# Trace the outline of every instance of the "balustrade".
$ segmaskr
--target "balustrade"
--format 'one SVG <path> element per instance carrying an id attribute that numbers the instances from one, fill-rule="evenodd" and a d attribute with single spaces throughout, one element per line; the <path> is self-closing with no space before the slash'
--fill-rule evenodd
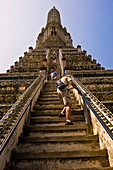
<path id="1" fill-rule="evenodd" d="M 29 115 L 37 99 L 40 94 L 42 88 L 45 81 L 45 72 L 42 73 L 44 74 L 40 74 L 35 80 L 28 88 L 19 98 L 9 110 L 2 118 L 0 121 L 0 159 L 0 169 L 3 169 L 7 161 L 9 161 L 10 155 L 13 148 L 14 148 L 18 141 L 18 137 L 19 137 L 23 130 L 23 126 L 24 126 L 26 122 L 29 123 Z"/>
<path id="2" fill-rule="evenodd" d="M 91 123 L 93 127 L 93 131 L 94 135 L 97 135 L 98 133 L 99 138 L 100 148 L 102 149 L 106 148 L 107 149 L 109 158 L 110 166 L 113 167 L 113 116 L 112 112 L 111 112 L 104 106 L 102 102 L 101 102 L 85 87 L 77 78 L 73 77 L 73 80 L 76 86 L 76 89 L 73 90 L 73 92 L 77 100 L 83 109 L 84 110 L 84 114 L 86 122 L 86 124 L 90 124 Z"/>

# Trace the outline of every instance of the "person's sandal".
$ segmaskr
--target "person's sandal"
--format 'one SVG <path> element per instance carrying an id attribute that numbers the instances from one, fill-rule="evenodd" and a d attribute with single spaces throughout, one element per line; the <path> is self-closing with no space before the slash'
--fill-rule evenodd
<path id="1" fill-rule="evenodd" d="M 61 114 L 61 113 L 57 116 L 60 117 L 65 117 L 65 114 Z"/>
<path id="2" fill-rule="evenodd" d="M 74 124 L 70 121 L 71 122 L 66 121 L 65 125 L 72 125 Z"/>

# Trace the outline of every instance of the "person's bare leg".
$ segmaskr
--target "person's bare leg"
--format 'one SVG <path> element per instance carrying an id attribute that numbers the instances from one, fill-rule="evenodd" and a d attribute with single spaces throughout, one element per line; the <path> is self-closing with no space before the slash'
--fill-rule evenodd
<path id="1" fill-rule="evenodd" d="M 69 120 L 71 120 L 71 107 L 69 106 L 65 106 L 66 110 L 66 121 Z"/>
<path id="2" fill-rule="evenodd" d="M 61 114 L 65 114 L 66 107 L 65 106 L 61 112 Z"/>
<path id="3" fill-rule="evenodd" d="M 65 125 L 73 125 L 72 121 L 71 120 L 71 107 L 70 106 L 66 106 L 66 121 Z"/>
<path id="4" fill-rule="evenodd" d="M 65 115 L 65 109 L 66 111 L 65 105 L 63 109 L 61 112 L 58 116 L 60 117 L 64 117 Z"/>

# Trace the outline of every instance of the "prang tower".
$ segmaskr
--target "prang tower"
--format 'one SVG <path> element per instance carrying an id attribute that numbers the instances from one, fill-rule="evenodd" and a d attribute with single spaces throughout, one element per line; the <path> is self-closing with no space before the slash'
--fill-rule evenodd
<path id="1" fill-rule="evenodd" d="M 98 169 L 103 170 L 107 169 L 111 170 L 113 166 L 113 87 L 113 70 L 107 70 L 100 65 L 86 50 L 83 50 L 79 44 L 74 48 L 72 38 L 66 27 L 62 26 L 60 15 L 59 11 L 54 7 L 48 12 L 46 26 L 42 28 L 37 38 L 35 47 L 29 47 L 27 51 L 8 69 L 6 73 L 0 75 L 0 170 L 28 170 L 56 170 L 60 169 L 64 170 L 76 169 L 74 170 Z M 54 68 L 59 73 L 61 77 L 66 73 L 70 74 L 77 88 L 71 91 L 72 103 L 72 117 L 74 124 L 73 126 L 65 126 L 64 123 L 65 119 L 57 117 L 60 111 L 61 111 L 63 106 L 59 101 L 56 91 L 55 82 L 50 80 L 49 76 L 52 68 Z"/>
<path id="2" fill-rule="evenodd" d="M 61 72 L 59 61 L 59 55 L 61 54 L 64 61 L 66 61 L 65 70 L 70 70 L 73 75 L 79 78 L 80 81 L 93 92 L 94 95 L 101 101 L 113 112 L 112 100 L 113 102 L 113 83 L 111 78 L 113 75 L 113 70 L 107 70 L 101 66 L 101 64 L 96 62 L 96 61 L 89 53 L 88 55 L 86 50 L 82 50 L 81 45 L 78 44 L 77 47 L 74 47 L 70 33 L 67 31 L 66 27 L 63 27 L 61 23 L 60 12 L 54 7 L 48 12 L 46 26 L 42 28 L 37 38 L 35 48 L 29 46 L 28 51 L 24 52 L 23 56 L 19 57 L 19 61 L 16 61 L 4 75 L 1 74 L 1 81 L 3 77 L 7 77 L 8 81 L 4 87 L 1 92 L 1 96 L 0 100 L 1 104 L 1 111 L 6 112 L 10 105 L 11 105 L 17 100 L 20 95 L 30 84 L 37 76 L 41 69 L 45 69 L 45 61 L 46 63 L 47 71 L 49 76 L 51 68 L 55 67 L 58 72 Z M 8 91 L 7 92 L 8 97 L 3 95 L 4 91 Z M 14 80 L 18 78 L 18 81 Z M 9 88 L 11 90 L 5 90 Z M 21 80 L 23 82 L 20 82 L 20 78 Z M 1 85 L 2 88 L 2 82 Z"/>

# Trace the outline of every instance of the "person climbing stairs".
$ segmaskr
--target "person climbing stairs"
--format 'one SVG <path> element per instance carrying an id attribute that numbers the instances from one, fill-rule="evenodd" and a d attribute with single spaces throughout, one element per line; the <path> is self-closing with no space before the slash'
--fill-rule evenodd
<path id="1" fill-rule="evenodd" d="M 84 115 L 83 111 L 76 101 L 74 96 L 71 93 L 72 105 L 72 110 L 71 112 L 74 125 L 70 126 L 65 126 L 65 117 L 57 117 L 61 111 L 63 107 L 60 102 L 56 90 L 56 86 L 52 87 L 53 83 L 50 79 L 49 81 L 45 83 L 43 90 L 38 98 L 30 117 L 30 124 L 26 127 L 27 131 L 26 131 L 20 136 L 18 144 L 14 150 L 13 149 L 10 165 L 6 170 L 98 170 L 109 170 L 113 169 L 109 167 L 108 155 L 106 150 L 102 150 L 99 148 L 98 137 L 97 135 L 89 134 L 87 132 L 87 126 L 85 122 Z"/>

